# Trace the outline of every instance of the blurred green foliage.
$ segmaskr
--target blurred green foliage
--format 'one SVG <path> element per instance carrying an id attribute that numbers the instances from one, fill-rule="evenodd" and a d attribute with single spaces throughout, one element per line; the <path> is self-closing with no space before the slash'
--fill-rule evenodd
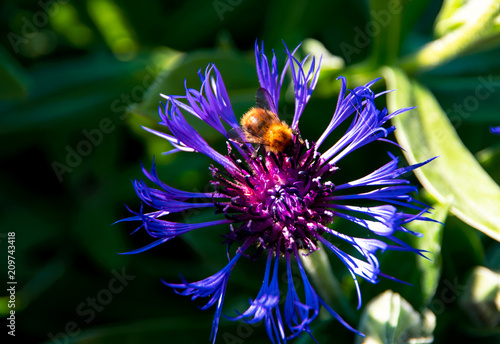
<path id="1" fill-rule="evenodd" d="M 199 88 L 198 70 L 214 62 L 220 70 L 236 113 L 243 113 L 252 105 L 257 84 L 253 51 L 255 39 L 264 40 L 268 54 L 273 48 L 283 64 L 282 39 L 292 48 L 303 41 L 302 57 L 308 52 L 327 56 L 317 88 L 300 122 L 302 138 L 317 139 L 333 113 L 340 83 L 334 80 L 344 74 L 351 88 L 383 75 L 388 88 L 399 88 L 387 105 L 390 109 L 418 105 L 418 109 L 395 121 L 397 137 L 411 163 L 442 155 L 417 175 L 424 186 L 419 199 L 435 205 L 434 216 L 446 226 L 435 224 L 414 225 L 411 229 L 425 233 L 425 239 L 412 239 L 412 245 L 429 251 L 430 262 L 408 253 L 390 252 L 380 256 L 383 272 L 413 284 L 409 286 L 385 279 L 376 285 L 362 283 L 364 305 L 380 304 L 402 314 L 385 320 L 369 307 L 355 311 L 356 297 L 351 278 L 344 266 L 332 258 L 331 266 L 349 311 L 340 311 L 356 327 L 364 310 L 363 323 L 387 343 L 403 334 L 428 336 L 433 327 L 424 321 L 432 311 L 437 317 L 433 334 L 436 343 L 468 342 L 491 343 L 500 341 L 499 323 L 478 323 L 477 307 L 467 298 L 467 308 L 458 303 L 465 289 L 470 290 L 469 274 L 480 265 L 496 272 L 500 271 L 499 225 L 500 137 L 488 133 L 490 125 L 500 125 L 500 58 L 498 1 L 483 2 L 456 0 L 442 2 L 426 0 L 286 1 L 160 1 L 148 0 L 24 1 L 4 0 L 0 6 L 2 33 L 0 51 L 0 147 L 3 168 L 0 173 L 0 245 L 2 257 L 6 257 L 8 232 L 16 232 L 16 340 L 33 343 L 205 343 L 209 336 L 213 310 L 202 312 L 193 303 L 164 286 L 159 280 L 177 281 L 180 272 L 189 280 L 199 280 L 219 270 L 226 258 L 220 235 L 227 230 L 224 226 L 197 231 L 136 256 L 116 255 L 148 244 L 152 239 L 140 231 L 129 237 L 135 224 L 110 225 L 129 214 L 123 204 L 137 210 L 140 205 L 129 180 L 141 178 L 140 161 L 149 169 L 154 155 L 161 180 L 180 189 L 207 191 L 210 160 L 198 154 L 160 155 L 169 148 L 166 142 L 140 129 L 141 124 L 156 128 L 159 93 L 182 94 L 185 86 Z M 230 280 L 223 313 L 245 310 L 248 300 L 258 292 L 264 272 L 263 261 L 239 263 Z M 363 175 L 387 160 L 386 150 L 402 155 L 397 148 L 377 142 L 347 158 L 342 168 Z M 268 341 L 263 325 L 250 326 L 221 319 L 219 343 L 260 343 Z M 319 342 L 354 343 L 356 337 L 336 321 L 322 316 L 312 327 Z M 192 122 L 212 146 L 224 152 L 225 143 L 215 131 L 198 122 Z M 284 120 L 290 120 L 294 102 L 288 89 L 280 108 Z M 211 213 L 195 212 L 172 218 L 197 222 L 210 218 Z M 0 292 L 2 316 L 8 313 L 6 294 Z M 346 231 L 355 230 L 351 224 L 340 221 L 334 225 Z M 446 50 L 441 51 L 429 43 L 435 40 Z M 314 342 L 305 335 L 297 343 Z M 5 258 L 0 273 L 7 277 Z M 378 92 L 386 88 L 383 81 L 377 83 Z M 393 331 L 394 337 L 376 331 Z M 480 6 L 492 6 L 483 14 Z"/>

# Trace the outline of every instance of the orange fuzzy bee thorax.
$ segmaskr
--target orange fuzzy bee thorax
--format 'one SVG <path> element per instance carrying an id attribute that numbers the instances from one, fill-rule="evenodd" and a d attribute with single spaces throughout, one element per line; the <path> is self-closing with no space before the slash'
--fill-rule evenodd
<path id="1" fill-rule="evenodd" d="M 282 152 L 284 151 L 293 144 L 292 135 L 292 131 L 290 127 L 286 123 L 280 122 L 281 123 L 271 125 L 267 131 L 265 141 L 268 142 L 268 146 L 266 146 L 266 149 L 274 153 Z"/>
<path id="2" fill-rule="evenodd" d="M 266 151 L 272 152 L 276 154 L 282 152 L 293 144 L 292 131 L 290 127 L 284 122 L 280 121 L 277 115 L 263 108 L 254 107 L 244 114 L 240 122 L 247 141 L 251 143 L 257 143 L 263 145 Z"/>

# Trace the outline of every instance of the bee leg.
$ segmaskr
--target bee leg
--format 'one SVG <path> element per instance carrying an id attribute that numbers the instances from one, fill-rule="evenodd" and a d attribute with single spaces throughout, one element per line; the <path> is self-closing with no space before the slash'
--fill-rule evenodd
<path id="1" fill-rule="evenodd" d="M 255 149 L 252 155 L 253 160 L 254 159 L 257 158 L 258 155 L 261 147 L 260 143 L 257 148 L 258 149 Z"/>
<path id="2" fill-rule="evenodd" d="M 304 142 L 300 135 L 299 131 L 294 129 L 293 131 L 292 129 L 292 134 L 296 137 L 299 143 L 304 144 Z"/>

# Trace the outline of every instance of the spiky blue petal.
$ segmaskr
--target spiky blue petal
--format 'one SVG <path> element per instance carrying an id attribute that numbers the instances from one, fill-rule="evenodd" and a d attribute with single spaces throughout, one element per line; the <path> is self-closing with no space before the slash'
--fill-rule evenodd
<path id="1" fill-rule="evenodd" d="M 273 259 L 273 251 L 269 249 L 263 284 L 257 296 L 254 300 L 250 300 L 250 304 L 249 308 L 238 316 L 228 319 L 235 320 L 242 320 L 250 324 L 252 324 L 264 321 L 268 335 L 273 344 L 286 342 L 285 333 L 281 313 L 279 306 L 280 298 L 280 291 L 278 283 L 278 272 L 279 254 L 274 259 L 274 265 L 272 279 L 269 281 L 271 266 Z"/>
<path id="2" fill-rule="evenodd" d="M 163 281 L 164 284 L 174 289 L 178 294 L 187 296 L 190 295 L 192 300 L 199 298 L 209 298 L 205 305 L 201 307 L 202 310 L 206 310 L 215 304 L 217 304 L 210 337 L 215 344 L 215 341 L 219 322 L 228 279 L 234 266 L 243 253 L 238 252 L 232 260 L 221 270 L 215 274 L 201 281 L 190 283 L 183 279 L 183 283 L 179 284 L 174 283 L 170 283 Z"/>
<path id="3" fill-rule="evenodd" d="M 285 45 L 286 52 L 288 56 L 288 60 L 290 64 L 290 68 L 292 73 L 292 78 L 294 87 L 295 99 L 295 111 L 291 126 L 291 129 L 298 130 L 298 122 L 310 98 L 318 80 L 322 58 L 321 56 L 316 66 L 316 60 L 313 56 L 309 69 L 306 74 L 304 67 L 309 56 L 307 56 L 300 62 L 294 57 L 294 53 L 290 52 L 287 46 Z"/>

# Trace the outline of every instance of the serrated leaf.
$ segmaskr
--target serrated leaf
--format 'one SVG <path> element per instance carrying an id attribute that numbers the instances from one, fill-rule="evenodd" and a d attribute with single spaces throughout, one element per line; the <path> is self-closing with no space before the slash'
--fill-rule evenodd
<path id="1" fill-rule="evenodd" d="M 422 316 L 416 311 L 412 307 L 407 301 L 398 294 L 388 290 L 371 301 L 367 306 L 361 318 L 359 330 L 365 334 L 366 338 L 356 337 L 356 344 L 366 343 L 375 344 L 408 343 L 432 343 L 433 339 L 433 332 L 435 325 L 435 315 L 427 309 Z"/>
<path id="2" fill-rule="evenodd" d="M 445 203 L 451 198 L 451 212 L 466 223 L 500 242 L 500 188 L 484 170 L 462 142 L 439 104 L 431 93 L 425 87 L 410 79 L 401 70 L 386 68 L 384 72 L 389 88 L 399 90 L 388 95 L 388 105 L 390 112 L 406 106 L 418 105 L 417 109 L 412 110 L 395 117 L 392 123 L 398 128 L 395 132 L 399 143 L 405 150 L 405 155 L 408 161 L 412 164 L 423 161 L 435 156 L 440 156 L 435 161 L 419 169 L 415 173 L 426 190 L 441 203 Z"/>

